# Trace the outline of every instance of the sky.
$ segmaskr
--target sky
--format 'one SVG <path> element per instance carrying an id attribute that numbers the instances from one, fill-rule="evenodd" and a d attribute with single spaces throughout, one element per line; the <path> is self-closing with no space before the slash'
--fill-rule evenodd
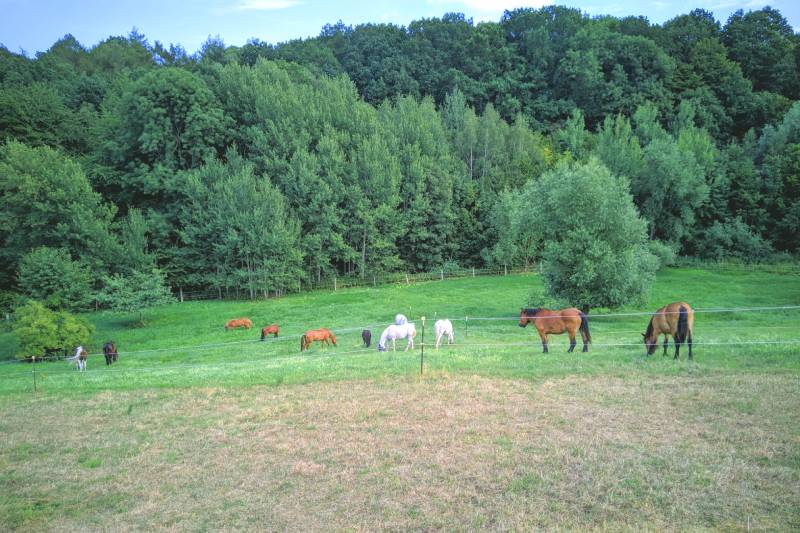
<path id="1" fill-rule="evenodd" d="M 505 9 L 548 6 L 554 1 L 478 0 L 374 0 L 368 1 L 274 0 L 0 0 L 0 43 L 12 52 L 24 52 L 30 56 L 47 49 L 55 42 L 69 32 L 85 46 L 91 47 L 110 36 L 128 35 L 134 27 L 152 43 L 179 44 L 190 53 L 196 52 L 209 37 L 219 37 L 228 45 L 240 46 L 253 38 L 272 43 L 315 36 L 326 23 L 335 23 L 339 20 L 354 25 L 367 22 L 406 25 L 412 20 L 441 16 L 448 12 L 461 12 L 475 21 L 498 21 Z M 645 2 L 630 0 L 585 0 L 578 2 L 567 0 L 558 4 L 578 8 L 591 15 L 609 14 L 613 16 L 644 15 L 653 23 L 660 23 L 696 8 L 708 9 L 724 24 L 730 14 L 738 9 L 753 10 L 769 5 L 781 11 L 796 31 L 800 30 L 800 3 L 796 0 L 761 1 L 757 0 L 711 0 L 700 4 L 659 0 Z"/>

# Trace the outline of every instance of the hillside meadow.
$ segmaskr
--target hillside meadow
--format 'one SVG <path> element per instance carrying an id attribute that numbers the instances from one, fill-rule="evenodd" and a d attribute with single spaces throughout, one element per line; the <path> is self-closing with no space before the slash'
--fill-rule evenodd
<path id="1" fill-rule="evenodd" d="M 13 530 L 41 530 L 424 529 L 428 530 L 521 529 L 797 529 L 800 525 L 800 336 L 797 332 L 798 309 L 727 312 L 713 310 L 789 306 L 800 304 L 798 275 L 738 270 L 671 269 L 660 272 L 646 306 L 619 310 L 593 310 L 590 325 L 593 341 L 589 354 L 566 354 L 567 338 L 555 335 L 546 356 L 533 329 L 519 329 L 516 317 L 540 283 L 535 274 L 471 278 L 291 295 L 271 300 L 187 302 L 150 310 L 144 327 L 134 327 L 134 317 L 102 312 L 86 315 L 97 327 L 85 374 L 63 361 L 36 364 L 37 392 L 33 391 L 33 365 L 11 362 L 16 347 L 10 332 L 0 336 L 0 523 Z M 698 309 L 695 322 L 695 359 L 644 355 L 641 337 L 649 317 L 638 313 L 681 299 Z M 420 376 L 420 350 L 383 353 L 361 347 L 360 330 L 368 326 L 376 338 L 399 311 L 417 323 L 421 342 L 421 316 L 426 316 L 424 373 Z M 338 347 L 299 353 L 299 336 L 305 329 L 327 326 L 337 334 Z M 433 317 L 449 317 L 456 325 L 456 345 L 433 350 L 431 335 Z M 98 350 L 106 339 L 114 339 L 120 351 L 120 362 L 107 368 Z M 252 330 L 223 331 L 227 318 L 249 316 L 257 326 Z M 278 322 L 280 337 L 259 342 L 258 326 Z"/>

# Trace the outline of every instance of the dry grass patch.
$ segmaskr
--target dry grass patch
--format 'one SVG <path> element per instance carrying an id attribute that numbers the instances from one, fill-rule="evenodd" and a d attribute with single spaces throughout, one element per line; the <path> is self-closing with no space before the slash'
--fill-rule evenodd
<path id="1" fill-rule="evenodd" d="M 0 405 L 0 427 L 5 438 L 0 447 L 0 522 L 22 530 L 129 529 L 350 529 L 616 529 L 797 529 L 800 525 L 800 381 L 792 376 L 621 379 L 608 377 L 554 379 L 541 382 L 442 376 L 418 380 L 336 383 L 272 388 L 190 390 L 99 394 L 86 399 L 19 398 Z"/>

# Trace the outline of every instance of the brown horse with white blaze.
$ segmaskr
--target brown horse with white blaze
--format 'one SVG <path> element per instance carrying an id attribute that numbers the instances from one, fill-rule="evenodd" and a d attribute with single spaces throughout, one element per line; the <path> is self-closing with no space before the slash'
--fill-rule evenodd
<path id="1" fill-rule="evenodd" d="M 336 344 L 336 337 L 331 331 L 325 328 L 321 328 L 319 329 L 306 331 L 301 337 L 301 352 L 308 349 L 314 341 L 318 341 L 326 346 L 331 342 L 335 348 Z"/>
<path id="2" fill-rule="evenodd" d="M 652 355 L 656 349 L 659 335 L 664 334 L 663 351 L 662 356 L 666 355 L 670 336 L 674 337 L 675 351 L 674 359 L 678 359 L 680 347 L 683 342 L 687 342 L 689 359 L 692 359 L 692 337 L 694 317 L 694 310 L 686 302 L 675 302 L 661 308 L 654 313 L 643 336 L 646 347 L 646 355 Z"/>
<path id="3" fill-rule="evenodd" d="M 548 353 L 548 335 L 568 333 L 570 341 L 569 353 L 573 352 L 576 344 L 576 332 L 580 331 L 583 342 L 583 352 L 588 352 L 588 345 L 591 341 L 588 325 L 588 317 L 582 312 L 575 308 L 568 308 L 557 311 L 537 308 L 535 309 L 521 309 L 519 326 L 524 328 L 528 323 L 532 323 L 536 328 L 543 344 L 543 353 Z"/>

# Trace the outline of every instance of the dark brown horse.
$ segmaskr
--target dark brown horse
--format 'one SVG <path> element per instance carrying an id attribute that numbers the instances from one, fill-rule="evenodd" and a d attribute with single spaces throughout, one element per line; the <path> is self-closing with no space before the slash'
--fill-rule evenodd
<path id="1" fill-rule="evenodd" d="M 275 337 L 279 336 L 278 335 L 279 330 L 277 324 L 273 324 L 268 326 L 263 327 L 261 331 L 261 341 L 264 341 L 267 335 L 271 334 Z"/>
<path id="2" fill-rule="evenodd" d="M 314 330 L 308 330 L 305 334 L 301 336 L 301 352 L 308 349 L 313 341 L 318 341 L 327 346 L 329 342 L 336 346 L 336 337 L 332 332 L 325 328 L 322 328 Z"/>
<path id="3" fill-rule="evenodd" d="M 588 318 L 584 313 L 575 308 L 568 308 L 556 311 L 538 309 L 521 309 L 519 326 L 524 327 L 531 322 L 536 328 L 542 341 L 543 353 L 548 353 L 548 334 L 561 334 L 567 331 L 570 341 L 570 346 L 567 353 L 573 352 L 576 342 L 576 332 L 580 330 L 583 342 L 583 352 L 588 352 L 588 345 L 591 340 L 588 325 Z"/>
<path id="4" fill-rule="evenodd" d="M 655 352 L 659 335 L 664 334 L 663 351 L 662 356 L 667 354 L 669 336 L 672 335 L 675 343 L 675 352 L 674 359 L 678 359 L 680 347 L 683 342 L 687 342 L 689 359 L 692 359 L 692 336 L 694 316 L 693 308 L 684 302 L 675 302 L 659 309 L 653 315 L 643 336 L 648 356 Z"/>
<path id="5" fill-rule="evenodd" d="M 366 348 L 371 346 L 371 331 L 366 329 L 362 331 L 362 340 Z"/>
<path id="6" fill-rule="evenodd" d="M 106 364 L 109 365 L 113 362 L 118 361 L 118 353 L 115 345 L 113 341 L 107 341 L 103 346 L 103 351 L 105 358 Z"/>

